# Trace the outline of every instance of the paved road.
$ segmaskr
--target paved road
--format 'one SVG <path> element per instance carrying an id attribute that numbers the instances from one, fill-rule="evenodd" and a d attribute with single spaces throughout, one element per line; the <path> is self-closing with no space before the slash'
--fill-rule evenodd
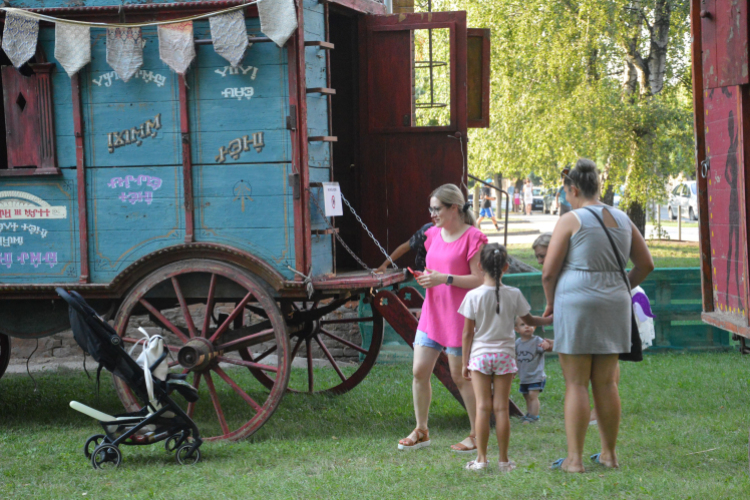
<path id="1" fill-rule="evenodd" d="M 511 214 L 509 218 L 509 225 L 508 244 L 531 244 L 542 233 L 552 231 L 559 218 L 559 216 L 543 214 L 539 212 L 535 212 L 530 216 Z M 698 225 L 685 217 L 683 218 L 682 241 L 699 241 Z M 666 208 L 662 208 L 662 222 L 667 222 L 669 226 L 662 226 L 663 230 L 667 232 L 670 240 L 678 240 L 678 229 L 675 221 L 669 221 Z M 489 241 L 503 243 L 502 226 L 500 234 L 492 230 L 492 222 L 486 219 L 482 224 L 483 231 L 488 234 Z M 654 225 L 649 223 L 646 227 L 646 238 L 652 237 Z"/>

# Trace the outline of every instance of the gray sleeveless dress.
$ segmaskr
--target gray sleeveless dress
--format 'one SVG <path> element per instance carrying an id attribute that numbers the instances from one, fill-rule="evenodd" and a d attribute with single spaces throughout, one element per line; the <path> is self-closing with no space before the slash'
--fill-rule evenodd
<path id="1" fill-rule="evenodd" d="M 580 219 L 581 227 L 571 238 L 564 264 L 556 286 L 554 308 L 554 351 L 565 354 L 609 354 L 630 352 L 630 338 L 632 299 L 620 272 L 618 263 L 606 234 L 597 219 L 586 208 L 572 211 Z M 627 263 L 630 254 L 632 237 L 632 227 L 628 216 L 620 210 L 604 205 L 591 206 L 602 217 L 602 210 L 606 208 L 618 224 L 617 228 L 608 228 L 623 259 Z"/>

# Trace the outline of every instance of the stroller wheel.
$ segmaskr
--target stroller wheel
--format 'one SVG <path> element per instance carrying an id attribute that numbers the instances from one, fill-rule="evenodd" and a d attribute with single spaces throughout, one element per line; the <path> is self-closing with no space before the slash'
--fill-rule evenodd
<path id="1" fill-rule="evenodd" d="M 89 437 L 85 443 L 84 448 L 84 454 L 87 459 L 90 459 L 92 451 L 96 449 L 103 441 L 105 441 L 106 436 L 102 434 L 97 434 Z"/>
<path id="2" fill-rule="evenodd" d="M 165 448 L 167 452 L 172 453 L 176 451 L 184 439 L 181 433 L 171 436 L 165 441 Z"/>
<path id="3" fill-rule="evenodd" d="M 175 458 L 180 465 L 193 465 L 199 462 L 201 457 L 200 451 L 197 447 L 189 458 L 187 456 L 193 445 L 189 443 L 185 443 L 178 448 L 176 452 Z"/>
<path id="4" fill-rule="evenodd" d="M 91 456 L 91 460 L 92 466 L 96 469 L 110 469 L 117 468 L 120 464 L 122 460 L 122 456 L 120 451 L 117 446 L 110 444 L 102 444 L 95 449 Z"/>

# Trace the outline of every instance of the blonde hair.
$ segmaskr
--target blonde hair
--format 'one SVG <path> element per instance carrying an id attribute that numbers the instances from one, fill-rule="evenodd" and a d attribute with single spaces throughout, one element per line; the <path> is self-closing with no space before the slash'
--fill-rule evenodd
<path id="1" fill-rule="evenodd" d="M 538 247 L 549 247 L 550 242 L 552 234 L 551 232 L 541 234 L 538 238 L 536 238 L 532 245 L 532 249 L 536 249 Z"/>
<path id="2" fill-rule="evenodd" d="M 436 198 L 444 205 L 448 207 L 457 204 L 459 213 L 465 223 L 472 226 L 476 226 L 476 220 L 469 204 L 466 203 L 464 196 L 460 189 L 454 184 L 444 184 L 433 191 L 430 196 Z"/>

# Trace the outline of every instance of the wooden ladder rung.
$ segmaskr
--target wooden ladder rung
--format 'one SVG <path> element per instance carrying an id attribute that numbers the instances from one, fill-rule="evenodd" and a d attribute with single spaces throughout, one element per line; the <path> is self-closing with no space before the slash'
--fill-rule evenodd
<path id="1" fill-rule="evenodd" d="M 334 50 L 336 46 L 332 43 L 324 41 L 307 41 L 303 43 L 306 46 L 315 46 L 325 50 Z"/>
<path id="2" fill-rule="evenodd" d="M 337 142 L 338 138 L 335 136 L 310 136 L 312 137 L 308 137 L 308 142 Z"/>
<path id="3" fill-rule="evenodd" d="M 314 235 L 329 235 L 334 233 L 339 233 L 339 228 L 329 228 L 327 229 L 315 229 L 311 230 L 311 234 Z"/>
<path id="4" fill-rule="evenodd" d="M 317 88 L 307 88 L 306 91 L 307 94 L 315 93 L 319 93 L 325 95 L 336 95 L 336 90 L 331 88 L 315 87 Z"/>

